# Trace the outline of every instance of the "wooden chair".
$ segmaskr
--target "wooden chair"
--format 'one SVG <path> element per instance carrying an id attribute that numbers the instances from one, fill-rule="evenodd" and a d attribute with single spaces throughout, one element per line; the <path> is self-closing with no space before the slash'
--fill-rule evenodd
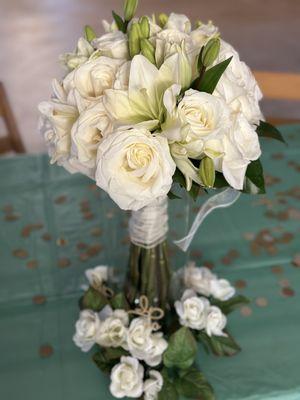
<path id="1" fill-rule="evenodd" d="M 300 106 L 300 74 L 292 73 L 271 72 L 261 71 L 254 71 L 254 74 L 263 93 L 265 98 L 273 100 L 279 100 L 298 101 Z M 273 124 L 296 123 L 300 123 L 300 119 L 287 119 L 271 117 L 266 119 Z M 299 108 L 299 118 L 300 118 L 300 107 Z"/>
<path id="2" fill-rule="evenodd" d="M 21 139 L 17 126 L 16 122 L 9 104 L 7 96 L 2 82 L 0 82 L 0 118 L 2 117 L 7 130 L 7 136 L 3 137 L 0 137 L 0 155 L 11 151 L 18 153 L 25 153 L 25 148 Z"/>

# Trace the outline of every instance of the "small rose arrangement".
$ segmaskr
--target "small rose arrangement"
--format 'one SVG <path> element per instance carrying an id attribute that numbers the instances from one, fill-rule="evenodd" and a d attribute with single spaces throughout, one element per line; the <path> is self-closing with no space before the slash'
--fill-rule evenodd
<path id="1" fill-rule="evenodd" d="M 241 349 L 227 331 L 227 315 L 238 306 L 249 301 L 245 297 L 236 295 L 235 290 L 226 279 L 219 279 L 207 267 L 198 267 L 193 263 L 189 263 L 181 272 L 182 295 L 166 310 L 151 306 L 146 296 L 141 296 L 134 307 L 130 306 L 123 292 L 115 294 L 113 290 L 107 286 L 110 274 L 107 266 L 101 266 L 85 271 L 89 286 L 80 300 L 80 313 L 73 341 L 85 353 L 96 347 L 93 359 L 101 371 L 110 374 L 110 391 L 115 398 L 136 398 L 148 400 L 176 400 L 181 395 L 189 398 L 214 399 L 213 389 L 196 365 L 196 353 L 199 345 L 219 356 L 232 356 Z"/>

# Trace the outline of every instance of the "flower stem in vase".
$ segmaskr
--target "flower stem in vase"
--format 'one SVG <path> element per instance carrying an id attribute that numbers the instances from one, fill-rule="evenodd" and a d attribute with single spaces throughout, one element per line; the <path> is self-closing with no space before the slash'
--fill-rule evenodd
<path id="1" fill-rule="evenodd" d="M 168 305 L 169 284 L 171 275 L 167 251 L 167 244 L 165 238 L 168 230 L 167 199 L 163 199 L 155 202 L 139 211 L 133 212 L 129 224 L 129 228 L 131 241 L 128 270 L 126 288 L 127 298 L 132 305 L 138 300 L 141 295 L 146 295 L 151 305 L 164 308 Z"/>

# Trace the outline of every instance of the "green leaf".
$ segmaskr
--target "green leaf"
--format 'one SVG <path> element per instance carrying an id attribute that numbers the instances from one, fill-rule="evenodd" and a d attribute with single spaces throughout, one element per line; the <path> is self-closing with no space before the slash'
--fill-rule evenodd
<path id="1" fill-rule="evenodd" d="M 158 400 L 177 400 L 178 398 L 178 394 L 175 386 L 173 382 L 169 379 L 168 374 L 166 369 L 162 369 L 161 373 L 163 377 L 163 386 L 161 390 L 158 394 Z"/>
<path id="2" fill-rule="evenodd" d="M 199 195 L 200 190 L 201 188 L 197 183 L 193 182 L 190 191 L 188 191 L 188 193 L 193 200 L 195 201 Z"/>
<path id="3" fill-rule="evenodd" d="M 260 123 L 257 127 L 256 131 L 259 137 L 266 137 L 270 138 L 286 143 L 281 133 L 276 127 L 271 124 L 264 121 L 260 121 Z"/>
<path id="4" fill-rule="evenodd" d="M 110 372 L 114 365 L 115 365 L 119 362 L 121 357 L 129 354 L 127 351 L 122 348 L 103 348 L 93 355 L 93 360 L 101 371 L 105 373 L 110 373 Z"/>
<path id="5" fill-rule="evenodd" d="M 182 395 L 188 398 L 198 399 L 205 400 L 214 400 L 215 398 L 213 390 L 211 386 L 201 372 L 194 368 L 191 368 L 181 375 L 178 381 L 176 386 L 180 393 Z"/>
<path id="6" fill-rule="evenodd" d="M 186 369 L 190 367 L 193 363 L 196 355 L 197 349 L 197 344 L 195 339 L 191 331 L 186 327 L 182 327 L 173 334 L 171 336 L 169 340 L 169 345 L 166 351 L 163 356 L 163 361 L 165 366 L 169 368 L 172 367 L 176 367 L 182 369 Z"/>
<path id="7" fill-rule="evenodd" d="M 209 337 L 206 333 L 202 332 L 201 331 L 198 335 L 198 340 L 200 341 L 212 351 L 215 355 L 220 356 L 232 356 L 238 353 L 241 349 L 240 347 L 230 335 L 226 337 L 222 336 L 213 336 Z"/>
<path id="8" fill-rule="evenodd" d="M 87 24 L 84 28 L 85 36 L 86 39 L 89 43 L 93 41 L 92 40 L 96 38 L 96 34 L 92 27 L 88 25 Z"/>
<path id="9" fill-rule="evenodd" d="M 229 185 L 229 184 L 226 180 L 222 173 L 216 171 L 214 186 L 215 188 L 219 188 L 228 187 Z"/>
<path id="10" fill-rule="evenodd" d="M 106 298 L 99 292 L 95 289 L 91 287 L 89 287 L 89 288 L 85 293 L 83 297 L 81 302 L 83 310 L 84 309 L 90 309 L 96 311 L 100 311 L 108 302 Z"/>
<path id="11" fill-rule="evenodd" d="M 202 80 L 201 79 L 199 90 L 208 93 L 212 94 L 214 91 L 222 75 L 231 61 L 232 57 L 230 57 L 222 62 L 207 70 L 206 71 Z"/>
<path id="12" fill-rule="evenodd" d="M 112 10 L 112 15 L 115 22 L 119 30 L 123 32 L 124 33 L 126 33 L 127 25 L 120 16 L 113 11 Z"/>
<path id="13" fill-rule="evenodd" d="M 263 172 L 263 168 L 261 163 L 260 160 L 255 160 L 250 163 L 247 168 L 244 183 L 243 192 L 251 194 L 264 194 L 265 192 L 265 185 Z"/>
<path id="14" fill-rule="evenodd" d="M 127 310 L 130 308 L 126 298 L 123 292 L 121 292 L 117 294 L 110 300 L 110 303 L 113 309 L 123 309 Z"/>
<path id="15" fill-rule="evenodd" d="M 221 301 L 216 299 L 211 299 L 211 304 L 215 305 L 220 308 L 223 313 L 227 315 L 242 305 L 251 303 L 250 302 L 250 300 L 246 297 L 242 295 L 237 295 L 225 301 Z"/>
<path id="16" fill-rule="evenodd" d="M 180 171 L 177 167 L 173 176 L 173 181 L 176 182 L 182 187 L 186 188 L 186 181 L 184 176 L 181 171 Z"/>

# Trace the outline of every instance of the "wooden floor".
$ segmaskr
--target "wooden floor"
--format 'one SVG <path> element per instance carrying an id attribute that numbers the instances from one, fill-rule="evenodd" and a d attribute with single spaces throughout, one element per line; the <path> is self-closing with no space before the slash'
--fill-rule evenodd
<path id="1" fill-rule="evenodd" d="M 104 18 L 109 19 L 111 9 L 121 12 L 122 0 L 0 0 L 0 79 L 5 82 L 27 150 L 31 152 L 38 152 L 44 149 L 42 140 L 36 132 L 37 109 L 36 104 L 49 96 L 50 80 L 61 75 L 61 70 L 57 61 L 58 54 L 73 48 L 84 24 L 88 23 L 101 32 L 100 20 Z M 165 12 L 175 11 L 185 13 L 192 18 L 204 20 L 212 19 L 220 27 L 224 38 L 237 47 L 242 57 L 253 69 L 264 70 L 299 72 L 300 60 L 299 42 L 300 30 L 300 0 L 184 0 L 140 0 L 140 13 Z M 275 104 L 268 103 L 264 104 L 264 110 L 268 113 L 299 119 L 299 106 L 292 103 L 284 104 L 279 101 Z"/>

